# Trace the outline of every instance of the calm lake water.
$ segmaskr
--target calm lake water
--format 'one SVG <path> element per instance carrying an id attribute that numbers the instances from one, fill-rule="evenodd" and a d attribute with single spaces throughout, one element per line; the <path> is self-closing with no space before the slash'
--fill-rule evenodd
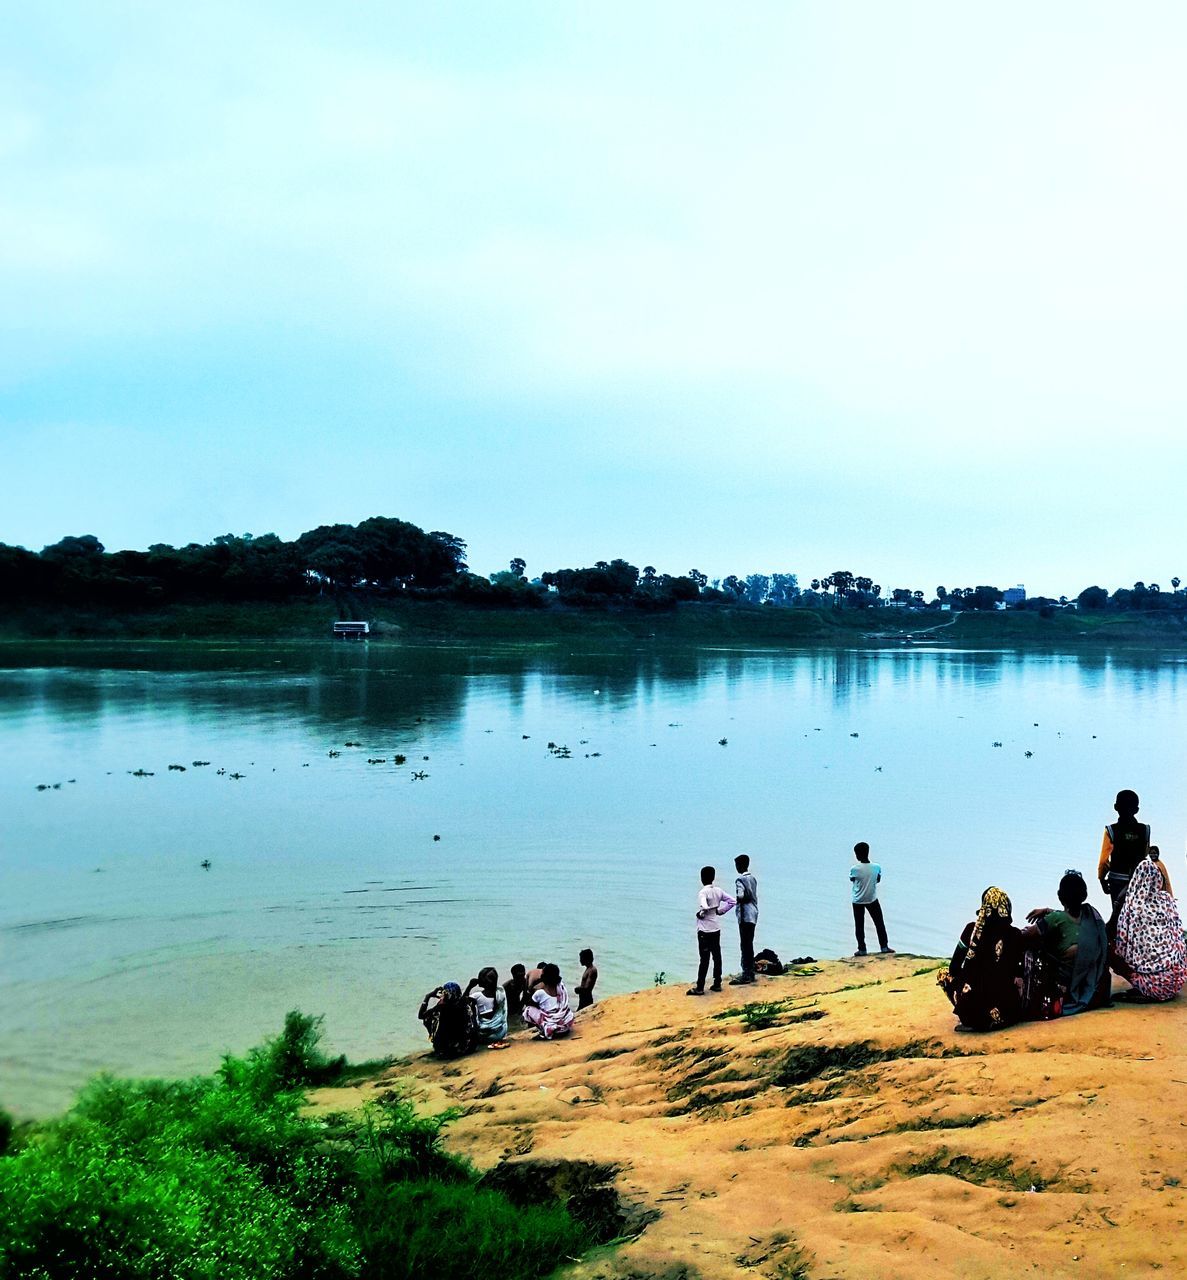
<path id="1" fill-rule="evenodd" d="M 657 971 L 685 984 L 696 970 L 692 915 L 702 862 L 714 863 L 730 884 L 734 854 L 749 851 L 762 888 L 758 941 L 783 955 L 835 956 L 853 951 L 847 880 L 853 842 L 865 838 L 884 869 L 882 897 L 893 947 L 926 954 L 945 954 L 989 882 L 1012 894 L 1017 912 L 1050 900 L 1065 867 L 1092 872 L 1115 790 L 1135 786 L 1177 886 L 1184 876 L 1187 669 L 1177 657 L 1010 655 L 948 651 L 622 650 L 559 657 L 342 644 L 283 648 L 248 645 L 0 650 L 0 1102 L 21 1115 L 59 1110 L 94 1071 L 168 1075 L 204 1070 L 277 1030 L 290 1007 L 325 1014 L 328 1044 L 356 1059 L 409 1050 L 423 1043 L 414 1012 L 421 993 L 446 978 L 464 982 L 482 965 L 555 958 L 572 980 L 582 945 L 596 949 L 603 994 L 650 985 Z M 736 927 L 726 920 L 725 955 L 736 963 Z"/>

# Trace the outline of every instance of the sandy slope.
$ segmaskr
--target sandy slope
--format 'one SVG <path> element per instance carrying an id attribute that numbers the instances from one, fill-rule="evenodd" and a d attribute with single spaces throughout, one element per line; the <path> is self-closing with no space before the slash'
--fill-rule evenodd
<path id="1" fill-rule="evenodd" d="M 958 1034 L 935 981 L 935 962 L 901 956 L 836 962 L 698 1000 L 669 987 L 609 999 L 582 1015 L 573 1039 L 549 1045 L 520 1038 L 505 1052 L 485 1052 L 451 1065 L 421 1058 L 391 1074 L 413 1077 L 426 1105 L 460 1102 L 468 1112 L 450 1128 L 450 1143 L 484 1168 L 506 1159 L 591 1158 L 619 1165 L 618 1189 L 661 1213 L 637 1240 L 574 1267 L 574 1276 L 722 1276 L 934 1278 L 1187 1275 L 1187 1006 L 1125 1006 L 1046 1024 L 1030 1024 L 988 1036 Z M 834 1050 L 833 1064 L 799 1060 L 803 1084 L 776 1084 L 788 1052 L 808 1045 Z M 757 1001 L 782 1001 L 778 1025 L 756 1030 L 722 1011 Z M 883 1061 L 838 1063 L 834 1052 L 865 1043 L 888 1053 Z M 334 1107 L 367 1096 L 372 1086 L 322 1094 L 321 1104 Z"/>

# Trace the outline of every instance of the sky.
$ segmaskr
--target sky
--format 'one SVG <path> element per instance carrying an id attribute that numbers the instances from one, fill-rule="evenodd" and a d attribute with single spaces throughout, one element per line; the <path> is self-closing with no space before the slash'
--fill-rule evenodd
<path id="1" fill-rule="evenodd" d="M 303 0 L 179 4 L 0 0 L 0 540 L 37 549 L 67 534 L 95 533 L 110 549 L 207 540 L 226 531 L 295 535 L 316 525 L 390 514 L 465 538 L 472 567 L 487 574 L 522 556 L 530 573 L 619 556 L 669 572 L 798 572 L 802 581 L 843 567 L 890 587 L 1025 583 L 1033 594 L 1186 578 L 1187 229 L 1187 9 L 1180 4 L 745 3 L 308 3 Z"/>

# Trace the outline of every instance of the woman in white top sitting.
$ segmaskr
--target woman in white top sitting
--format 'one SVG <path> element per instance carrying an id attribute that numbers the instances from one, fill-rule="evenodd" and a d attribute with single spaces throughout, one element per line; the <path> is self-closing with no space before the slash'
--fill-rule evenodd
<path id="1" fill-rule="evenodd" d="M 508 1011 L 506 990 L 499 983 L 497 970 L 492 967 L 484 967 L 476 977 L 470 980 L 465 993 L 475 1004 L 479 1042 L 490 1048 L 502 1048 L 508 1033 Z"/>
<path id="2" fill-rule="evenodd" d="M 558 1036 L 568 1034 L 572 1029 L 574 1018 L 567 990 L 561 978 L 559 967 L 552 962 L 542 966 L 541 981 L 532 991 L 522 1012 L 523 1020 L 536 1028 L 537 1038 L 550 1040 Z"/>

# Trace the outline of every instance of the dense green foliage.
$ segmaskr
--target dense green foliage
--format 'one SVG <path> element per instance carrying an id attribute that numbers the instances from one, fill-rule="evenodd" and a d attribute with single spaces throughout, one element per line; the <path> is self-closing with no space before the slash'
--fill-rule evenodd
<path id="1" fill-rule="evenodd" d="M 530 579 L 521 556 L 488 578 L 468 570 L 465 542 L 451 533 L 425 531 L 406 521 L 376 516 L 357 524 L 322 525 L 287 543 L 275 535 L 225 534 L 208 543 L 108 552 L 94 535 L 68 536 L 36 553 L 0 543 L 0 597 L 15 631 L 33 634 L 92 634 L 113 616 L 161 618 L 167 634 L 169 618 L 181 611 L 250 603 L 260 609 L 324 602 L 340 617 L 374 619 L 383 606 L 414 600 L 450 601 L 474 610 L 525 611 L 673 612 L 683 605 L 812 610 L 840 615 L 878 610 L 883 618 L 894 613 L 1027 611 L 1049 620 L 1062 610 L 1119 614 L 1163 614 L 1187 620 L 1187 593 L 1174 576 L 1170 592 L 1142 581 L 1110 593 L 1098 586 L 1085 588 L 1076 598 L 1026 597 L 1024 589 L 983 585 L 934 589 L 895 587 L 887 592 L 870 577 L 839 569 L 814 579 L 802 590 L 795 573 L 733 574 L 712 580 L 695 568 L 676 576 L 618 558 L 584 567 L 548 569 Z"/>
<path id="2" fill-rule="evenodd" d="M 108 603 L 130 608 L 185 601 L 283 600 L 331 589 L 366 587 L 377 591 L 440 590 L 449 587 L 465 569 L 465 544 L 448 532 L 427 533 L 406 521 L 376 516 L 357 525 L 321 526 L 288 543 L 273 535 L 222 535 L 208 544 L 191 543 L 181 549 L 157 543 L 145 551 L 108 552 L 95 536 L 67 537 L 35 554 L 23 548 L 0 544 L 0 597 L 10 601 L 49 600 L 81 604 Z"/>
<path id="3" fill-rule="evenodd" d="M 360 1118 L 313 1119 L 304 1112 L 304 1086 L 343 1070 L 316 1049 L 320 1020 L 290 1013 L 283 1035 L 241 1058 L 227 1057 L 217 1075 L 174 1082 L 98 1079 L 85 1089 L 70 1113 L 15 1138 L 0 1159 L 0 1277 L 82 1280 L 330 1280 L 485 1276 L 489 1280 L 538 1277 L 590 1243 L 586 1232 L 561 1206 L 517 1208 L 498 1192 L 479 1188 L 469 1167 L 440 1150 L 439 1133 L 448 1116 L 425 1119 L 392 1093 L 367 1108 Z"/>

